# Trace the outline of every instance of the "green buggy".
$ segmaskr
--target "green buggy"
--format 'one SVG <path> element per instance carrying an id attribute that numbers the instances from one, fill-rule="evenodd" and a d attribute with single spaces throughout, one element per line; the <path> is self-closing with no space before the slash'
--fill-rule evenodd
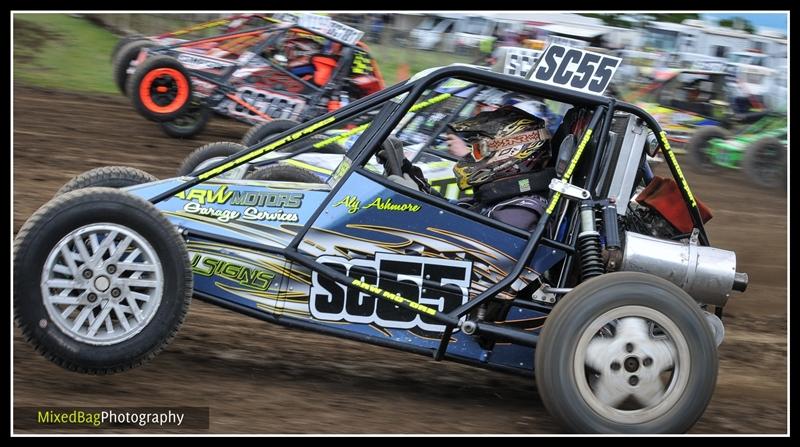
<path id="1" fill-rule="evenodd" d="M 687 150 L 696 167 L 706 173 L 710 173 L 721 167 L 743 170 L 756 185 L 767 188 L 784 188 L 786 184 L 786 169 L 788 157 L 787 148 L 787 115 L 767 114 L 755 122 L 733 133 L 729 130 L 718 126 L 706 126 L 698 128 L 690 139 Z"/>

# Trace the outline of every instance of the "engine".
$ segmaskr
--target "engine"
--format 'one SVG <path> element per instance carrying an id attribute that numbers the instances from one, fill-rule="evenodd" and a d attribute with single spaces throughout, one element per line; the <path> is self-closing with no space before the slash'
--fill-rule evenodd
<path id="1" fill-rule="evenodd" d="M 736 272 L 736 256 L 734 252 L 700 244 L 698 230 L 694 228 L 675 180 L 656 177 L 645 189 L 633 187 L 638 182 L 643 150 L 647 137 L 647 130 L 641 122 L 630 116 L 614 117 L 622 122 L 615 129 L 621 139 L 616 160 L 611 161 L 614 175 L 609 180 L 609 197 L 616 199 L 607 208 L 603 219 L 606 233 L 606 246 L 603 253 L 606 271 L 615 270 L 649 273 L 668 280 L 682 288 L 699 303 L 723 308 L 732 291 L 744 291 L 748 283 L 747 274 Z M 697 199 L 697 205 L 703 221 L 711 218 L 711 212 Z M 581 228 L 587 234 L 593 225 L 590 220 Z"/>

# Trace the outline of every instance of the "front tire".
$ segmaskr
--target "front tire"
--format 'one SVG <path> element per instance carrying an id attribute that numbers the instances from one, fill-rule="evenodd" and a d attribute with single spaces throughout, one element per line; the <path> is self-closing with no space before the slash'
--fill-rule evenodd
<path id="1" fill-rule="evenodd" d="M 680 288 L 665 280 L 648 274 L 633 272 L 620 272 L 601 275 L 577 286 L 558 303 L 545 321 L 535 355 L 535 371 L 537 387 L 547 409 L 562 424 L 575 432 L 626 433 L 663 433 L 684 432 L 691 428 L 704 412 L 714 391 L 718 368 L 718 359 L 713 335 L 696 302 Z"/>
<path id="2" fill-rule="evenodd" d="M 758 140 L 746 149 L 742 165 L 744 170 L 752 182 L 756 185 L 763 188 L 774 189 L 784 188 L 786 184 L 787 149 L 784 143 L 776 138 L 769 137 Z"/>
<path id="3" fill-rule="evenodd" d="M 137 112 L 147 119 L 158 122 L 170 121 L 180 117 L 192 104 L 192 84 L 189 71 L 176 59 L 168 56 L 155 56 L 145 60 L 128 79 L 126 89 Z"/>
<path id="4" fill-rule="evenodd" d="M 59 189 L 55 196 L 64 194 L 76 190 L 94 187 L 122 188 L 147 183 L 158 181 L 158 178 L 144 171 L 135 168 L 123 166 L 108 166 L 93 169 L 83 173 L 75 177 Z"/>
<path id="5" fill-rule="evenodd" d="M 185 243 L 175 227 L 149 202 L 125 192 L 108 188 L 88 188 L 57 196 L 32 215 L 19 231 L 14 244 L 14 315 L 25 339 L 47 359 L 69 370 L 94 374 L 114 373 L 138 366 L 151 359 L 173 339 L 185 318 L 192 295 L 192 273 Z"/>

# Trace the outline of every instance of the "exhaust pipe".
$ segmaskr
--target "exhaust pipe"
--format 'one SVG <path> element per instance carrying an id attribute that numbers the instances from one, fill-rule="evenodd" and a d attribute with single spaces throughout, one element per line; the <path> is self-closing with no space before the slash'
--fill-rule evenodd
<path id="1" fill-rule="evenodd" d="M 694 230 L 688 242 L 667 241 L 636 233 L 625 232 L 625 244 L 620 270 L 650 273 L 668 280 L 682 288 L 699 303 L 724 307 L 732 290 L 745 291 L 749 280 L 747 274 L 736 272 L 736 256 L 734 252 L 711 247 L 698 245 L 697 230 Z"/>
<path id="2" fill-rule="evenodd" d="M 739 272 L 735 273 L 733 289 L 739 292 L 744 292 L 746 289 L 749 282 L 749 277 L 747 273 Z"/>

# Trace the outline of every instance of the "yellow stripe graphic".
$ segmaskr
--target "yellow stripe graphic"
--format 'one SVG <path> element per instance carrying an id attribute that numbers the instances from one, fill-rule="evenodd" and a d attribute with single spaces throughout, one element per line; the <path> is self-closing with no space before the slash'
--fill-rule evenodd
<path id="1" fill-rule="evenodd" d="M 232 161 L 199 175 L 200 180 L 204 180 L 214 176 L 234 167 L 238 166 L 273 150 L 290 142 L 294 141 L 327 125 L 335 121 L 335 117 L 329 117 L 329 118 L 313 125 L 309 126 L 270 144 L 262 148 L 253 151 L 242 156 L 237 159 Z"/>
<path id="2" fill-rule="evenodd" d="M 386 291 L 374 285 L 368 284 L 356 279 L 352 281 L 351 285 L 359 288 L 374 296 L 380 296 L 389 299 L 398 303 L 404 303 L 418 311 L 432 316 L 437 314 L 437 310 L 407 299 L 388 291 Z"/>
<path id="3" fill-rule="evenodd" d="M 574 155 L 567 169 L 562 178 L 565 182 L 569 180 L 576 165 L 585 147 L 588 143 L 592 134 L 592 129 L 587 129 L 587 130 Z M 552 213 L 557 203 L 561 196 L 561 192 L 556 192 L 553 197 L 546 211 L 548 215 Z"/>
<path id="4" fill-rule="evenodd" d="M 695 208 L 697 207 L 696 201 L 692 193 L 679 165 L 672 149 L 667 138 L 666 132 L 662 130 L 660 135 L 666 154 L 670 159 L 674 166 L 680 180 L 681 185 L 685 191 L 690 201 L 692 207 Z"/>

